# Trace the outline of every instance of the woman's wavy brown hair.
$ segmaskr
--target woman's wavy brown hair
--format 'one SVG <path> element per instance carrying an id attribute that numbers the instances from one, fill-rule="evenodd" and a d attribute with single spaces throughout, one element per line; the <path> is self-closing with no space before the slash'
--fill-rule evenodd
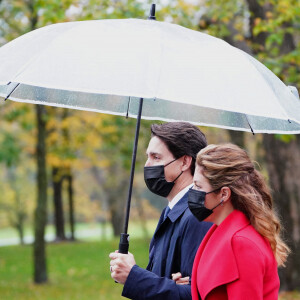
<path id="1" fill-rule="evenodd" d="M 288 247 L 283 241 L 280 236 L 280 231 L 281 227 L 279 219 L 273 207 L 273 203 L 270 191 L 263 177 L 255 168 L 246 152 L 237 146 L 232 144 L 223 144 L 221 145 L 210 145 L 200 151 L 197 156 L 197 164 L 202 168 L 204 177 L 206 177 L 213 189 L 217 189 L 226 186 L 230 188 L 231 192 L 231 201 L 234 208 L 244 213 L 249 219 L 253 227 L 264 237 L 269 241 L 278 265 L 283 267 L 290 251 Z"/>

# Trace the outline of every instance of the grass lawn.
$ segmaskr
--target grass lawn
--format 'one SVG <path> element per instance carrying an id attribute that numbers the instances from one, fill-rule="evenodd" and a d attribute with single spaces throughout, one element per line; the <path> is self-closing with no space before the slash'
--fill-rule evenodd
<path id="1" fill-rule="evenodd" d="M 33 300 L 37 299 L 42 300 L 80 300 L 109 300 L 126 299 L 121 296 L 122 286 L 114 282 L 110 276 L 108 254 L 118 248 L 118 240 L 111 240 L 99 242 L 83 242 L 52 244 L 48 244 L 47 249 L 48 265 L 49 283 L 41 285 L 34 285 L 32 282 L 32 246 L 12 246 L 0 247 L 0 298 L 6 300 Z M 145 267 L 147 263 L 148 246 L 149 241 L 142 239 L 133 239 L 130 245 L 130 251 L 135 254 L 136 261 L 141 267 Z M 278 299 L 287 300 L 300 299 L 300 293 L 292 293 L 288 294 L 284 294 Z"/>
<path id="2" fill-rule="evenodd" d="M 32 246 L 14 246 L 0 247 L 0 299 L 10 300 L 14 299 L 23 300 L 47 299 L 52 300 L 69 299 L 88 300 L 97 299 L 110 300 L 121 299 L 122 286 L 114 282 L 110 276 L 108 254 L 118 248 L 118 240 L 111 241 L 74 243 L 48 244 L 47 249 L 48 264 L 49 284 L 35 285 L 32 282 Z M 149 241 L 141 240 L 133 240 L 130 245 L 130 249 L 135 255 L 137 263 L 142 267 L 146 267 Z"/>

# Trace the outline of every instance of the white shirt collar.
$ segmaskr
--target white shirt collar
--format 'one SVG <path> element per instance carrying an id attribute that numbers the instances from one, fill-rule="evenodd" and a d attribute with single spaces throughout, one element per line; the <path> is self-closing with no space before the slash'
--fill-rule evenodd
<path id="1" fill-rule="evenodd" d="M 193 183 L 189 185 L 182 190 L 170 201 L 168 205 L 171 210 L 177 203 L 185 194 L 193 185 Z"/>

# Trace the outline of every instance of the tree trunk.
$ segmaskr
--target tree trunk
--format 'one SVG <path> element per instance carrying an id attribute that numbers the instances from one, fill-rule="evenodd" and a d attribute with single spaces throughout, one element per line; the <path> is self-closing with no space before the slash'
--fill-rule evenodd
<path id="1" fill-rule="evenodd" d="M 73 176 L 71 172 L 69 169 L 67 177 L 68 187 L 68 194 L 69 212 L 69 221 L 71 233 L 70 240 L 74 241 L 75 239 L 75 226 L 74 209 L 73 184 Z"/>
<path id="2" fill-rule="evenodd" d="M 70 229 L 71 233 L 70 240 L 75 241 L 75 228 L 74 207 L 74 195 L 73 180 L 73 176 L 72 171 L 70 166 L 65 169 L 65 178 L 67 181 L 67 192 L 68 196 L 69 212 L 69 219 Z M 62 130 L 63 137 L 64 141 L 65 144 L 69 146 L 70 142 L 70 135 L 68 127 L 64 127 Z M 62 121 L 64 121 L 69 117 L 70 111 L 69 109 L 64 109 L 62 113 Z"/>
<path id="3" fill-rule="evenodd" d="M 296 135 L 296 139 L 288 143 L 288 144 L 277 139 L 272 135 L 265 135 L 263 141 L 266 152 L 266 157 L 270 180 L 273 191 L 273 197 L 279 211 L 285 231 L 285 237 L 292 251 L 289 257 L 285 268 L 280 269 L 279 271 L 281 282 L 281 289 L 286 290 L 290 290 L 299 289 L 300 285 L 300 187 L 299 183 L 300 173 L 300 137 Z"/>
<path id="4" fill-rule="evenodd" d="M 37 125 L 38 134 L 36 150 L 37 166 L 37 206 L 35 212 L 35 223 L 34 221 L 35 229 L 34 254 L 34 283 L 43 283 L 47 281 L 46 249 L 44 238 L 45 229 L 47 216 L 47 185 L 46 162 L 46 119 L 45 121 L 46 113 L 46 108 L 41 105 L 36 105 Z"/>
<path id="5" fill-rule="evenodd" d="M 111 218 L 111 222 L 113 229 L 113 233 L 115 237 L 120 236 L 120 233 L 123 232 L 124 216 L 125 198 L 120 195 L 118 196 L 116 195 L 115 197 L 111 196 L 109 196 L 109 207 Z M 123 202 L 124 200 L 124 204 L 120 206 L 120 200 L 121 198 Z"/>
<path id="6" fill-rule="evenodd" d="M 20 241 L 20 244 L 23 245 L 24 245 L 24 229 L 23 224 L 18 224 L 17 228 Z"/>
<path id="7" fill-rule="evenodd" d="M 63 203 L 62 198 L 62 183 L 63 179 L 62 172 L 61 168 L 55 167 L 53 167 L 52 172 L 53 193 L 54 207 L 54 217 L 56 233 L 56 240 L 59 241 L 64 240 L 67 238 L 65 236 L 64 221 Z"/>
<path id="8" fill-rule="evenodd" d="M 104 187 L 107 189 L 108 201 L 108 208 L 110 212 L 111 218 L 111 223 L 113 227 L 113 232 L 114 236 L 120 236 L 120 233 L 124 231 L 123 228 L 125 214 L 125 210 L 127 198 L 128 186 L 128 174 L 125 170 L 121 168 L 117 162 L 114 165 L 110 166 L 108 174 L 113 177 L 109 185 Z"/>
<path id="9" fill-rule="evenodd" d="M 16 190 L 16 207 L 17 211 L 16 222 L 16 229 L 17 229 L 21 245 L 24 245 L 24 223 L 26 218 L 26 214 L 23 209 L 20 198 L 20 195 L 18 190 Z"/>
<path id="10" fill-rule="evenodd" d="M 250 25 L 252 33 L 251 40 L 252 42 L 260 45 L 264 45 L 268 34 L 267 32 L 261 32 L 257 35 L 253 35 L 253 31 L 255 20 L 258 18 L 263 20 L 266 18 L 265 15 L 266 11 L 271 10 L 272 10 L 268 2 L 264 3 L 264 6 L 261 5 L 262 1 L 258 0 L 247 0 L 248 6 L 251 13 L 250 20 Z"/>
<path id="11" fill-rule="evenodd" d="M 46 251 L 46 247 L 44 239 L 45 230 L 47 215 L 47 183 L 46 160 L 46 108 L 41 105 L 36 105 L 37 127 L 37 141 L 36 148 L 37 170 L 37 206 L 35 210 L 34 221 L 35 240 L 33 245 L 34 265 L 34 283 L 42 283 L 47 282 L 48 278 L 47 274 Z M 26 4 L 30 12 L 30 24 L 31 30 L 35 30 L 38 22 L 38 16 L 34 0 L 26 1 Z"/>

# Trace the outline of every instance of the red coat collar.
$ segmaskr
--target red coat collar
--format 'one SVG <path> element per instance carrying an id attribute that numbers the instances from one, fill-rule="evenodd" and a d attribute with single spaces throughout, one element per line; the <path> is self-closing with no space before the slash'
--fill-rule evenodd
<path id="1" fill-rule="evenodd" d="M 213 225 L 204 238 L 199 248 L 194 261 L 192 277 L 192 291 L 193 299 L 197 299 L 198 295 L 198 286 L 200 292 L 201 298 L 205 299 L 209 292 L 215 288 L 233 281 L 239 278 L 239 275 L 235 257 L 231 244 L 231 239 L 236 232 L 249 225 L 250 223 L 246 216 L 241 211 L 234 210 L 219 226 Z"/>

